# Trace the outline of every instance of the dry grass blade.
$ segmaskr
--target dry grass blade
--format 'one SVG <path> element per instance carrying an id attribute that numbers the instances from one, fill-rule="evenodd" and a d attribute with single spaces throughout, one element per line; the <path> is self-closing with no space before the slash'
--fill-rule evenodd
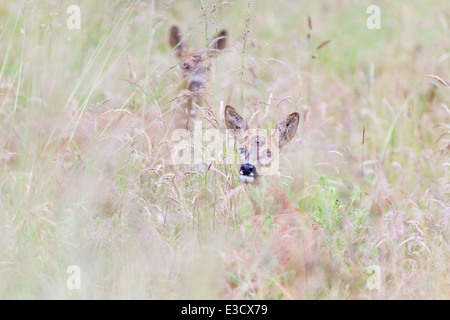
<path id="1" fill-rule="evenodd" d="M 319 50 L 328 44 L 333 40 L 331 39 L 327 39 L 329 40 L 324 41 L 317 46 L 316 49 Z"/>
<path id="2" fill-rule="evenodd" d="M 449 84 L 441 78 L 435 75 L 425 75 L 426 77 L 431 78 L 436 80 L 446 87 L 449 88 Z"/>

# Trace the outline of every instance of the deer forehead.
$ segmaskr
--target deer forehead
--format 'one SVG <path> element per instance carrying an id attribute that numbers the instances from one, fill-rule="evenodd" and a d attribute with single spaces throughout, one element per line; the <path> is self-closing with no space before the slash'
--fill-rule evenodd
<path id="1" fill-rule="evenodd" d="M 276 141 L 271 136 L 259 135 L 248 135 L 248 134 L 244 136 L 244 146 L 249 152 L 251 151 L 256 152 L 260 150 L 265 150 L 273 148 Z"/>
<path id="2" fill-rule="evenodd" d="M 270 137 L 256 135 L 254 136 L 245 136 L 243 146 L 244 150 L 241 154 L 241 162 L 251 163 L 249 164 L 257 165 L 266 158 L 271 157 L 272 144 L 273 142 Z"/>
<path id="3" fill-rule="evenodd" d="M 205 52 L 203 51 L 205 50 L 199 50 L 201 51 L 196 51 L 186 52 L 183 56 L 184 63 L 185 62 L 189 62 L 198 64 L 205 61 L 207 57 Z"/>
<path id="4" fill-rule="evenodd" d="M 246 137 L 248 142 L 248 145 L 251 147 L 258 148 L 264 146 L 268 144 L 268 141 L 270 144 L 270 139 L 267 138 L 267 137 L 259 135 L 255 135 L 253 136 L 248 136 Z"/>

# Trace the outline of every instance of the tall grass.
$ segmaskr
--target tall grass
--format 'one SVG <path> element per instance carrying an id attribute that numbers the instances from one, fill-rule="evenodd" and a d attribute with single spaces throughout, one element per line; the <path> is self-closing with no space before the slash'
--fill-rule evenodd
<path id="1" fill-rule="evenodd" d="M 370 30 L 365 27 L 367 1 L 280 2 L 264 1 L 223 2 L 217 1 L 79 1 L 82 19 L 80 31 L 66 28 L 68 2 L 36 1 L 0 3 L 0 259 L 0 298 L 176 299 L 181 298 L 305 298 L 309 299 L 450 298 L 449 199 L 450 90 L 430 74 L 449 81 L 450 8 L 440 1 L 416 1 L 405 3 L 379 1 L 382 15 L 381 30 Z M 192 47 L 204 47 L 218 30 L 226 27 L 230 35 L 228 50 L 217 57 L 207 89 L 206 104 L 210 111 L 203 119 L 204 127 L 223 126 L 223 104 L 234 105 L 254 126 L 270 127 L 293 111 L 301 112 L 300 130 L 280 159 L 280 179 L 291 202 L 321 218 L 324 235 L 308 258 L 308 272 L 288 286 L 284 285 L 293 275 L 239 261 L 235 270 L 227 266 L 241 240 L 240 232 L 252 210 L 232 167 L 207 163 L 193 166 L 170 166 L 164 143 L 145 136 L 142 129 L 112 134 L 93 124 L 85 150 L 73 138 L 83 115 L 128 112 L 137 117 L 154 112 L 162 115 L 167 122 L 177 103 L 180 70 L 168 43 L 168 30 L 173 23 L 179 24 Z M 69 291 L 67 284 L 69 265 L 79 265 L 81 272 L 81 289 Z M 368 284 L 370 266 L 380 267 L 380 287 L 372 290 Z M 60 150 L 61 143 L 68 140 L 76 151 L 69 156 Z M 230 282 L 238 286 L 231 294 L 225 290 Z M 365 144 L 360 142 L 365 127 Z"/>

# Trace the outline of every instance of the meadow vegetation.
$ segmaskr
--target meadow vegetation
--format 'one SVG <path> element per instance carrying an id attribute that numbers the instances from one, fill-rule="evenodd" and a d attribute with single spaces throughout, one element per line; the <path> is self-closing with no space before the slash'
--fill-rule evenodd
<path id="1" fill-rule="evenodd" d="M 450 299 L 450 225 L 449 181 L 450 157 L 450 47 L 450 5 L 444 1 L 375 1 L 381 10 L 381 30 L 371 30 L 366 27 L 368 1 L 253 1 L 192 0 L 186 1 L 46 1 L 1 1 L 0 6 L 0 299 L 59 299 L 222 299 Z M 173 166 L 166 151 L 171 137 L 156 139 L 139 120 L 156 113 L 166 122 L 178 104 L 181 67 L 168 41 L 170 26 L 178 24 L 192 47 L 205 48 L 216 33 L 225 28 L 229 35 L 227 48 L 213 60 L 213 68 L 206 88 L 205 109 L 200 118 L 205 128 L 224 128 L 223 109 L 228 103 L 251 121 L 253 127 L 270 128 L 296 110 L 301 117 L 298 133 L 280 157 L 280 179 L 290 202 L 320 218 L 324 234 L 303 259 L 308 271 L 294 276 L 295 270 L 278 271 L 260 257 L 258 264 L 232 258 L 237 247 L 256 257 L 263 254 L 245 247 L 240 234 L 246 228 L 245 219 L 254 214 L 233 166 L 210 163 Z M 111 122 L 100 123 L 95 119 L 124 114 L 133 118 L 132 130 L 107 130 Z M 74 4 L 81 8 L 81 29 L 68 29 L 66 8 Z M 73 264 L 81 268 L 81 289 L 69 291 L 67 268 Z M 83 146 L 74 138 L 82 120 L 91 117 L 82 136 Z M 367 284 L 379 275 L 378 289 Z M 378 275 L 370 274 L 371 265 L 380 269 Z"/>

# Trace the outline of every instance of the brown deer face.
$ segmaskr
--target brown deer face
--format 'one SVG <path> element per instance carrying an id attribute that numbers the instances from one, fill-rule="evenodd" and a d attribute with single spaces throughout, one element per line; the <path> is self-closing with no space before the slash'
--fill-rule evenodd
<path id="1" fill-rule="evenodd" d="M 195 92 L 205 87 L 205 85 L 210 67 L 208 58 L 218 53 L 226 47 L 227 33 L 224 29 L 218 33 L 207 49 L 199 50 L 189 50 L 182 34 L 177 26 L 172 26 L 170 33 L 170 37 L 169 41 L 172 48 L 174 48 L 176 54 L 179 60 L 182 71 L 183 80 L 182 87 L 190 91 Z"/>
<path id="2" fill-rule="evenodd" d="M 283 121 L 278 124 L 274 134 L 265 134 L 267 130 L 249 130 L 246 120 L 241 117 L 231 106 L 226 106 L 225 111 L 225 120 L 227 128 L 233 130 L 235 136 L 239 142 L 240 146 L 239 150 L 240 154 L 240 167 L 239 171 L 241 181 L 245 183 L 253 183 L 258 180 L 261 175 L 275 174 L 268 169 L 273 163 L 279 155 L 279 150 L 289 142 L 295 135 L 299 122 L 299 114 L 296 112 L 291 114 Z"/>

